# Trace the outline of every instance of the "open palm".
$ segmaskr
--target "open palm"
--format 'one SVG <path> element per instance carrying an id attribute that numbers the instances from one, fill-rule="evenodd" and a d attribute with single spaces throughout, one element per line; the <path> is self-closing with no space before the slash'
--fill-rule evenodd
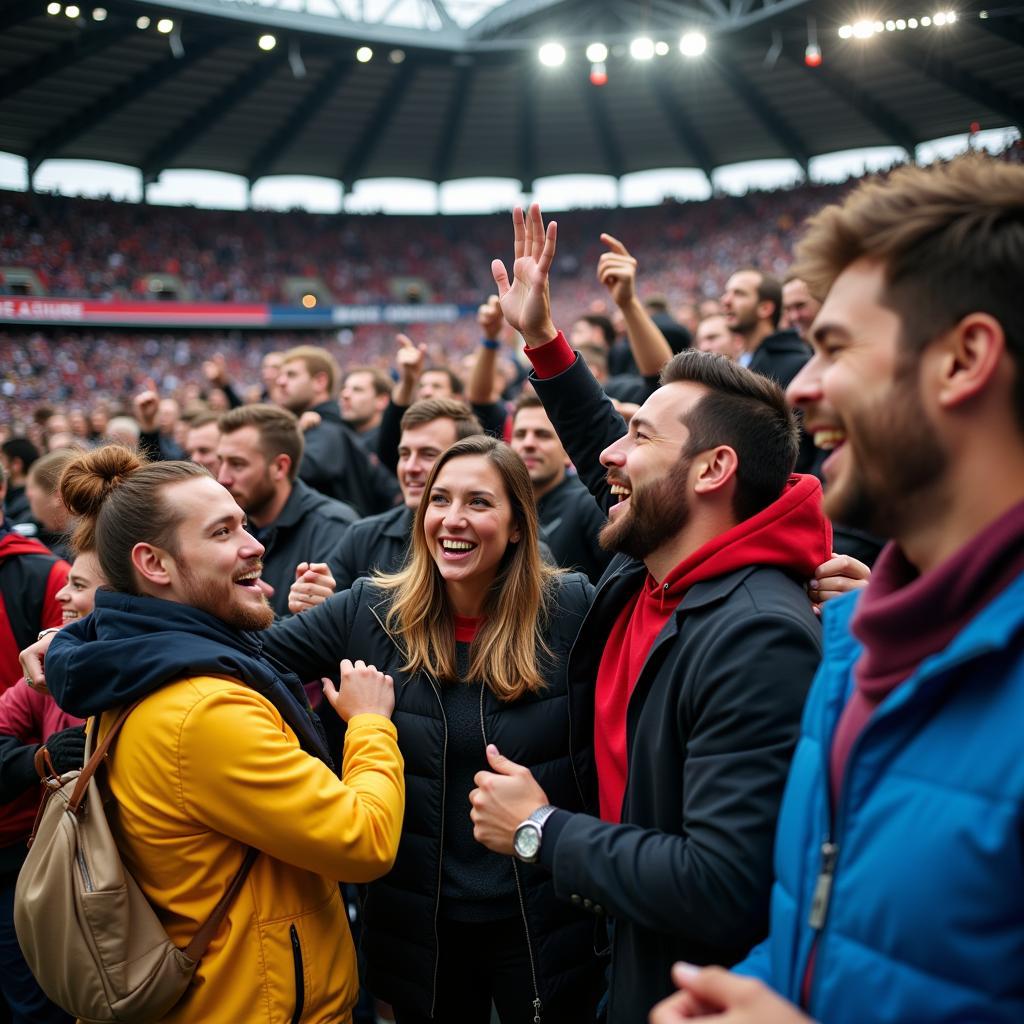
<path id="1" fill-rule="evenodd" d="M 549 289 L 549 272 L 556 249 L 557 224 L 551 221 L 545 230 L 539 206 L 532 203 L 526 216 L 518 206 L 513 211 L 514 249 L 513 279 L 510 283 L 505 266 L 499 259 L 492 262 L 492 273 L 498 289 L 500 303 L 505 320 L 523 336 L 528 346 L 535 347 L 551 340 L 556 333 L 551 319 Z"/>

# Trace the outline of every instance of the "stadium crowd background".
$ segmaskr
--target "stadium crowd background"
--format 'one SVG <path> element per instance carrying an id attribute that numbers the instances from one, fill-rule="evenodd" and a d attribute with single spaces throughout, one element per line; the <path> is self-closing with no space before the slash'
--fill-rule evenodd
<path id="1" fill-rule="evenodd" d="M 395 293 L 395 282 L 422 281 L 421 301 L 477 304 L 494 290 L 488 274 L 490 256 L 504 248 L 507 215 L 384 216 L 197 210 L 3 191 L 0 195 L 0 249 L 3 265 L 32 268 L 49 295 L 109 299 L 145 299 L 147 274 L 172 274 L 182 283 L 180 301 L 285 302 L 284 282 L 291 276 L 321 279 L 330 297 L 340 305 L 401 301 L 409 296 Z M 41 421 L 52 408 L 110 415 L 131 410 L 131 398 L 151 379 L 185 411 L 211 396 L 202 365 L 217 353 L 223 355 L 228 376 L 244 399 L 258 399 L 262 355 L 306 342 L 328 348 L 343 366 L 368 363 L 390 372 L 394 353 L 394 326 L 368 325 L 339 331 L 138 330 L 52 327 L 0 329 L 0 434 L 23 433 L 42 444 Z M 639 261 L 641 297 L 663 296 L 673 317 L 694 331 L 702 301 L 716 299 L 733 269 L 750 264 L 783 277 L 803 220 L 823 205 L 840 198 L 855 182 L 804 185 L 793 188 L 645 208 L 580 210 L 559 214 L 560 254 L 553 270 L 555 317 L 566 324 L 586 311 L 612 315 L 616 311 L 595 276 L 602 230 L 622 239 Z M 475 319 L 467 316 L 452 324 L 410 325 L 408 334 L 427 345 L 430 360 L 458 367 L 479 341 Z M 1024 144 L 1019 139 L 1000 154 L 1003 160 L 1024 163 Z"/>

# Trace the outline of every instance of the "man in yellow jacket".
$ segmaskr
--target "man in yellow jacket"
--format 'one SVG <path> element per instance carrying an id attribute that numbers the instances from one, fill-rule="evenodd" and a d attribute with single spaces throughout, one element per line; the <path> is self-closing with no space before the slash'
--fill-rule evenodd
<path id="1" fill-rule="evenodd" d="M 262 655 L 259 634 L 273 619 L 259 577 L 263 547 L 246 532 L 244 514 L 226 490 L 197 465 L 170 462 L 143 466 L 127 449 L 105 448 L 80 456 L 62 482 L 62 497 L 93 540 L 111 590 L 98 593 L 95 613 L 55 635 L 46 656 L 46 683 L 62 706 L 75 708 L 82 717 L 98 715 L 101 736 L 113 721 L 112 711 L 140 700 L 114 745 L 107 775 L 118 813 L 110 815 L 123 860 L 159 914 L 173 942 L 187 945 L 236 875 L 250 846 L 261 851 L 184 996 L 163 1021 L 178 1024 L 323 1024 L 349 1021 L 358 991 L 356 959 L 338 882 L 367 882 L 389 871 L 396 855 L 404 807 L 403 765 L 390 715 L 394 704 L 392 680 L 368 666 L 343 662 L 340 691 L 325 683 L 326 696 L 348 727 L 339 779 L 297 679 Z"/>

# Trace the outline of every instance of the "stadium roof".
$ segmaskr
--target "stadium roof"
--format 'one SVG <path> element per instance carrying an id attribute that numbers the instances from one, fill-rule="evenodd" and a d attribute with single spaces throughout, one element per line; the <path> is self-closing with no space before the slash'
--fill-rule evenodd
<path id="1" fill-rule="evenodd" d="M 721 0 L 511 0 L 166 0 L 161 5 L 124 0 L 6 0 L 0 7 L 0 150 L 26 156 L 31 174 L 47 158 L 97 159 L 139 167 L 148 181 L 170 168 L 200 168 L 241 174 L 252 181 L 269 174 L 306 174 L 338 179 L 349 188 L 358 179 L 401 176 L 436 181 L 482 176 L 517 177 L 528 192 L 535 178 L 564 173 L 622 174 L 661 167 L 713 168 L 752 159 L 793 158 L 805 167 L 812 156 L 857 147 L 895 145 L 903 148 L 970 129 L 1024 125 L 1024 12 L 1020 3 L 986 11 L 983 4 L 901 0 Z M 607 45 L 606 85 L 594 85 L 585 49 L 593 41 Z M 709 41 L 703 56 L 686 59 L 676 45 L 686 30 L 699 30 Z M 537 46 L 553 39 L 568 51 L 561 67 L 541 66 Z M 646 61 L 630 57 L 630 42 L 641 35 L 669 50 Z M 930 24 L 937 9 L 957 12 L 953 24 Z M 804 56 L 816 42 L 821 66 L 809 67 Z M 257 45 L 265 33 L 277 41 L 268 52 Z M 374 55 L 363 64 L 356 52 L 365 45 Z"/>

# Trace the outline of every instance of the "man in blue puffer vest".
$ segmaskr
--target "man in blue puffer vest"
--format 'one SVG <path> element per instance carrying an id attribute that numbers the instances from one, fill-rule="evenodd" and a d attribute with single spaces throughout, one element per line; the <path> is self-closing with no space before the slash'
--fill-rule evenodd
<path id="1" fill-rule="evenodd" d="M 894 539 L 880 554 L 867 590 L 832 601 L 824 611 L 825 655 L 810 694 L 778 824 L 770 937 L 731 973 L 676 964 L 673 977 L 680 991 L 652 1011 L 651 1024 L 704 1016 L 737 1024 L 792 1024 L 812 1018 L 830 1024 L 1019 1024 L 1024 1018 L 1024 305 L 1024 169 L 973 156 L 936 169 L 904 168 L 882 183 L 868 183 L 813 218 L 798 252 L 799 274 L 825 302 L 813 326 L 814 356 L 788 388 L 818 446 L 834 449 L 825 464 L 825 510 L 831 517 Z"/>

